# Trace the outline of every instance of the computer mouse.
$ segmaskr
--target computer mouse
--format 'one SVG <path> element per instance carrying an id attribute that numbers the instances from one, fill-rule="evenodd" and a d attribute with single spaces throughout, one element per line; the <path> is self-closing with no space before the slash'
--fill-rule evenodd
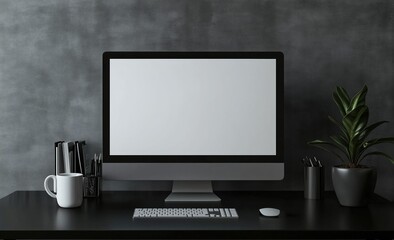
<path id="1" fill-rule="evenodd" d="M 280 210 L 275 208 L 261 208 L 260 211 L 261 215 L 265 216 L 266 217 L 275 217 L 279 216 L 280 212 Z"/>

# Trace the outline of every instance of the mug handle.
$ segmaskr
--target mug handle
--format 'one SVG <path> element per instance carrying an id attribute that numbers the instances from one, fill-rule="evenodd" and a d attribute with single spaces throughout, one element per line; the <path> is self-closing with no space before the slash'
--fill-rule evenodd
<path id="1" fill-rule="evenodd" d="M 54 186 L 58 185 L 56 183 L 56 176 L 54 175 L 50 175 L 46 177 L 44 181 L 44 186 L 45 190 L 49 196 L 53 197 L 51 198 L 56 198 L 56 194 L 49 189 L 48 184 L 49 179 L 53 179 Z"/>

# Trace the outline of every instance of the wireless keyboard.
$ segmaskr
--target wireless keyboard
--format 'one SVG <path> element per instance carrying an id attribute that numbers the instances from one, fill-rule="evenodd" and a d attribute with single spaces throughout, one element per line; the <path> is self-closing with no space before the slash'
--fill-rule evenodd
<path id="1" fill-rule="evenodd" d="M 133 216 L 133 219 L 151 219 L 156 218 L 154 219 L 161 218 L 200 218 L 231 219 L 235 219 L 239 217 L 235 208 L 135 208 Z"/>

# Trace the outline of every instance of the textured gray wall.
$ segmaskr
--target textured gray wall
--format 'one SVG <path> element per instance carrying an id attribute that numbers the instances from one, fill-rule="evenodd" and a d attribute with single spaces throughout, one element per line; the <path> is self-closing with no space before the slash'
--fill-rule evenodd
<path id="1" fill-rule="evenodd" d="M 285 122 L 286 176 L 283 182 L 216 182 L 217 189 L 280 189 L 301 190 L 303 178 L 300 158 L 306 154 L 319 156 L 329 166 L 335 163 L 329 155 L 307 147 L 304 142 L 335 132 L 325 116 L 337 111 L 330 98 L 331 93 L 336 85 L 341 85 L 355 92 L 366 82 L 371 89 L 368 97 L 373 120 L 387 119 L 394 122 L 393 40 L 393 1 L 374 0 L 350 1 L 238 0 L 196 0 L 192 1 L 174 0 L 97 1 L 89 0 L 0 0 L 0 198 L 15 190 L 42 189 L 43 178 L 53 172 L 53 142 L 60 139 L 86 139 L 89 144 L 89 153 L 101 151 L 101 55 L 103 51 L 118 50 L 231 51 L 283 51 L 285 56 Z M 369 163 L 377 166 L 379 177 L 376 191 L 387 198 L 394 200 L 394 166 L 381 158 Z M 131 189 L 169 189 L 169 182 L 132 182 L 127 186 Z M 381 128 L 380 134 L 394 135 L 394 123 Z M 123 186 L 116 183 L 107 183 L 107 189 L 116 189 Z M 332 187 L 327 167 L 327 188 Z M 390 146 L 383 146 L 385 150 L 390 151 Z"/>

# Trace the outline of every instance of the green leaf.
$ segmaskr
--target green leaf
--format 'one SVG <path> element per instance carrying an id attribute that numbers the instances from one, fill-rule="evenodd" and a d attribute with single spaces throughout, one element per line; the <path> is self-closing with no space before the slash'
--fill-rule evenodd
<path id="1" fill-rule="evenodd" d="M 385 143 L 394 143 L 394 138 L 390 138 L 391 137 L 387 138 L 378 138 L 363 142 L 363 143 L 358 154 L 358 158 L 370 147 L 378 144 Z M 359 141 L 364 141 L 365 137 L 364 137 Z"/>
<path id="2" fill-rule="evenodd" d="M 368 89 L 366 85 L 364 85 L 363 89 L 358 92 L 352 99 L 349 106 L 349 110 L 352 110 L 360 106 L 366 105 L 365 104 L 365 100 Z"/>
<path id="3" fill-rule="evenodd" d="M 354 134 L 358 132 L 363 129 L 367 125 L 369 117 L 369 111 L 368 107 L 364 106 L 362 107 L 361 108 L 359 113 L 357 114 L 352 127 L 352 131 Z"/>
<path id="4" fill-rule="evenodd" d="M 329 115 L 328 117 L 330 121 L 339 127 L 344 136 L 344 137 L 347 141 L 349 140 L 349 136 L 348 133 L 347 133 L 345 128 L 337 121 L 332 117 Z"/>
<path id="5" fill-rule="evenodd" d="M 344 88 L 337 86 L 336 92 L 338 96 L 339 97 L 343 107 L 345 111 L 346 113 L 349 106 L 350 102 L 350 98 L 348 94 Z"/>
<path id="6" fill-rule="evenodd" d="M 323 146 L 326 145 L 327 145 L 335 148 L 342 152 L 344 152 L 339 147 L 332 143 L 327 141 L 318 140 L 314 140 L 307 143 L 310 145 L 321 149 L 322 149 L 334 155 L 340 159 L 342 161 L 340 162 L 345 162 L 341 156 L 337 153 L 334 151 L 328 149 Z"/>
<path id="7" fill-rule="evenodd" d="M 345 105 L 342 101 L 340 97 L 339 97 L 337 92 L 333 92 L 333 99 L 337 106 L 342 116 L 345 116 L 347 112 L 347 108 L 345 108 L 345 106 L 343 105 Z"/>
<path id="8" fill-rule="evenodd" d="M 363 144 L 363 148 L 366 149 L 374 145 L 385 143 L 394 143 L 394 137 L 388 137 L 386 138 L 379 138 L 373 139 L 368 141 Z"/>
<path id="9" fill-rule="evenodd" d="M 377 122 L 368 126 L 360 132 L 360 138 L 363 139 L 367 138 L 372 131 L 376 128 L 385 123 L 388 123 L 388 121 L 381 121 Z"/>
<path id="10" fill-rule="evenodd" d="M 349 154 L 347 147 L 347 142 L 340 138 L 336 136 L 330 136 L 330 138 L 337 147 L 342 149 L 342 151 L 348 158 L 350 157 Z"/>
<path id="11" fill-rule="evenodd" d="M 342 142 L 343 142 L 345 146 L 348 146 L 349 142 L 349 139 L 347 139 L 343 136 L 342 135 L 338 135 L 338 138 L 340 138 Z"/>
<path id="12" fill-rule="evenodd" d="M 351 139 L 351 137 L 354 135 L 354 126 L 358 124 L 354 124 L 362 119 L 365 120 L 365 116 L 361 116 L 367 111 L 367 107 L 365 106 L 360 106 L 352 110 L 345 115 L 342 120 L 342 123 Z M 359 120 L 356 119 L 361 119 Z"/>
<path id="13" fill-rule="evenodd" d="M 360 164 L 361 161 L 368 156 L 375 155 L 382 156 L 389 160 L 394 164 L 394 160 L 393 157 L 390 156 L 384 153 L 379 151 L 374 151 L 376 152 L 371 152 L 366 154 L 359 160 L 357 164 Z"/>
<path id="14" fill-rule="evenodd" d="M 349 153 L 350 157 L 349 158 L 351 163 L 356 163 L 358 158 L 358 154 L 362 145 L 359 141 L 359 138 L 357 136 L 353 136 L 349 143 Z"/>
<path id="15" fill-rule="evenodd" d="M 350 103 L 350 99 L 349 95 L 345 89 L 343 87 L 337 86 L 337 91 L 341 96 L 341 98 L 343 98 L 349 103 Z"/>

